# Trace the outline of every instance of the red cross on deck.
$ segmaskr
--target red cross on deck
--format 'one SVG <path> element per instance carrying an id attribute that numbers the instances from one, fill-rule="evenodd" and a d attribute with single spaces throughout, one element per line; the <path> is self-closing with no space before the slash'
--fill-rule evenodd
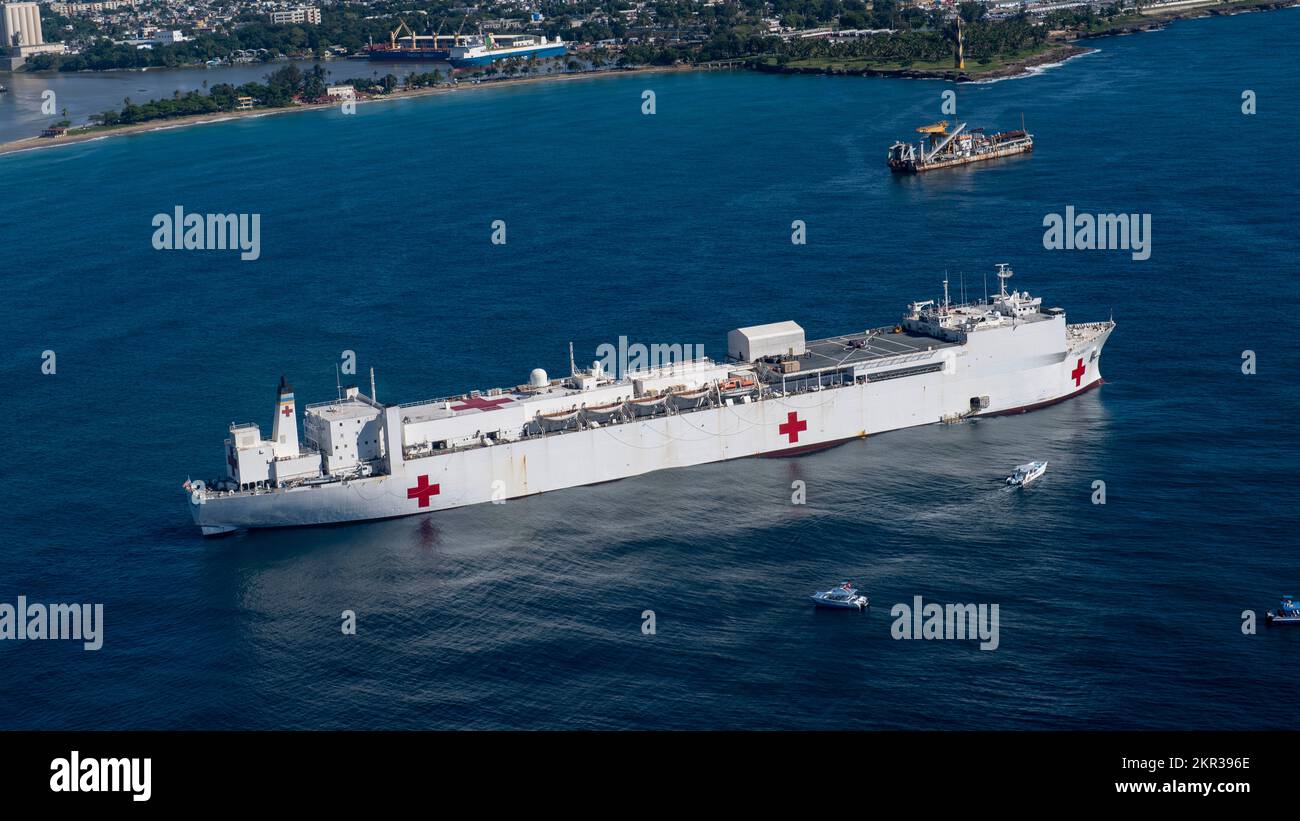
<path id="1" fill-rule="evenodd" d="M 429 485 L 429 475 L 422 475 L 418 477 L 417 486 L 407 489 L 408 499 L 419 499 L 418 506 L 422 508 L 429 506 L 429 501 L 431 496 L 440 494 L 440 484 L 435 484 Z"/>
<path id="2" fill-rule="evenodd" d="M 456 411 L 460 411 L 472 409 L 479 409 L 485 411 L 499 409 L 500 405 L 514 401 L 510 398 L 485 399 L 481 397 L 474 397 L 464 401 L 458 405 L 452 405 L 451 410 Z"/>
<path id="3" fill-rule="evenodd" d="M 286 404 L 282 406 L 281 414 L 286 417 L 292 416 L 293 410 L 292 405 Z"/>
<path id="4" fill-rule="evenodd" d="M 1077 387 L 1081 386 L 1081 380 L 1085 373 L 1086 369 L 1082 358 L 1078 359 L 1076 368 L 1072 371 L 1070 375 L 1075 381 Z"/>
<path id="5" fill-rule="evenodd" d="M 779 426 L 778 430 L 781 435 L 786 435 L 790 443 L 798 442 L 799 437 L 799 433 L 807 429 L 808 425 L 807 421 L 798 419 L 797 412 L 790 412 L 787 417 L 787 421 Z"/>

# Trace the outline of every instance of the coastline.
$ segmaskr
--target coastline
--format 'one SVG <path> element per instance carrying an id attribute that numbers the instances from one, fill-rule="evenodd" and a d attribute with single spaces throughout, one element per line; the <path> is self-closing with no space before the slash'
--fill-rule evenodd
<path id="1" fill-rule="evenodd" d="M 966 83 L 1028 75 L 1034 67 L 1063 62 L 1068 59 L 1088 53 L 1091 49 L 1068 42 L 1055 42 L 1039 53 L 1009 60 L 1004 64 L 986 71 L 975 72 L 953 68 L 942 69 L 888 68 L 843 68 L 812 66 L 782 66 L 760 63 L 753 64 L 753 68 L 761 72 L 781 74 L 808 74 L 842 76 L 887 77 L 905 79 L 927 79 Z"/>
<path id="2" fill-rule="evenodd" d="M 1280 10 L 1300 6 L 1300 0 L 1239 0 L 1227 3 L 1209 1 L 1205 2 L 1190 1 L 1182 8 L 1164 8 L 1150 9 L 1140 12 L 1142 20 L 1133 20 L 1112 24 L 1096 31 L 1079 33 L 1074 40 L 1084 40 L 1093 38 L 1160 30 L 1169 23 L 1178 20 L 1223 16 L 1233 16 L 1239 14 Z"/>
<path id="3" fill-rule="evenodd" d="M 980 82 L 1031 75 L 1036 67 L 1059 63 L 1095 50 L 1080 44 L 1089 39 L 1162 29 L 1172 21 L 1276 10 L 1300 6 L 1300 0 L 1236 0 L 1226 3 L 1215 0 L 1186 0 L 1186 5 L 1176 8 L 1160 8 L 1141 11 L 1139 16 L 1110 24 L 1093 31 L 1072 33 L 1060 38 L 1049 38 L 1044 50 L 1032 55 L 1008 60 L 1003 64 L 989 70 L 945 68 L 910 68 L 900 67 L 878 68 L 838 68 L 834 66 L 782 66 L 754 61 L 748 63 L 753 69 L 768 73 L 882 77 L 940 80 L 957 83 Z"/>
<path id="4" fill-rule="evenodd" d="M 1140 13 L 1140 18 L 1128 18 L 1092 31 L 1075 33 L 1068 38 L 1049 40 L 1046 48 L 1035 54 L 1009 60 L 995 68 L 983 71 L 923 68 L 837 68 L 833 66 L 783 66 L 747 59 L 743 67 L 764 73 L 878 77 L 940 80 L 957 83 L 975 83 L 1032 75 L 1038 67 L 1055 65 L 1096 50 L 1080 44 L 1094 38 L 1160 30 L 1172 21 L 1285 9 L 1300 6 L 1300 0 L 1241 0 L 1232 3 L 1187 1 L 1187 5 L 1178 8 L 1152 9 Z M 287 107 L 217 112 L 122 125 L 73 127 L 65 136 L 54 138 L 35 136 L 0 143 L 0 156 L 95 141 L 111 137 L 298 112 L 327 109 L 341 104 L 337 101 L 296 104 Z M 398 90 L 383 96 L 359 96 L 357 105 L 454 93 L 481 88 L 513 87 L 537 83 L 599 78 L 607 76 L 711 70 L 708 65 L 683 64 L 672 66 L 643 66 L 461 83 L 451 86 Z"/>
<path id="5" fill-rule="evenodd" d="M 220 122 L 334 108 L 341 106 L 339 101 L 316 103 L 300 103 L 286 107 L 216 112 L 107 127 L 92 126 L 71 130 L 64 137 L 52 138 L 36 136 L 0 143 L 0 156 L 96 141 L 108 138 Z M 474 83 L 467 82 L 454 86 L 443 86 L 394 91 L 387 95 L 356 98 L 357 105 L 456 93 L 486 88 L 507 88 L 536 83 L 587 79 L 630 74 L 645 74 L 696 70 L 690 66 L 646 66 L 497 80 Z"/>

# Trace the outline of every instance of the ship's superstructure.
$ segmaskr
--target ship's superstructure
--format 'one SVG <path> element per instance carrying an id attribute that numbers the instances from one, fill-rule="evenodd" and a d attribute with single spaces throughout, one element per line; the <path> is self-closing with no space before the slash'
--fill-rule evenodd
<path id="1" fill-rule="evenodd" d="M 1033 137 L 1023 129 L 1005 132 L 986 134 L 982 128 L 967 129 L 965 123 L 960 123 L 949 132 L 947 120 L 917 128 L 918 133 L 926 134 L 929 138 L 916 144 L 897 141 L 890 146 L 887 159 L 891 171 L 898 173 L 917 173 L 1030 152 L 1033 148 Z"/>
<path id="2" fill-rule="evenodd" d="M 528 34 L 510 35 L 496 35 L 489 33 L 480 35 L 476 42 L 454 45 L 450 48 L 449 61 L 454 68 L 462 68 L 486 65 L 496 61 L 511 58 L 539 58 L 561 56 L 567 53 L 567 44 L 559 38 L 552 40 L 545 36 Z"/>
<path id="3" fill-rule="evenodd" d="M 726 363 L 701 358 L 637 370 L 622 376 L 607 372 L 599 362 L 555 380 L 537 368 L 522 385 L 399 405 L 380 404 L 354 387 L 341 392 L 336 400 L 305 406 L 300 444 L 293 389 L 281 379 L 271 439 L 263 440 L 256 424 L 231 425 L 225 477 L 212 483 L 186 482 L 194 518 L 206 535 L 242 528 L 323 524 L 410 515 L 625 478 L 653 471 L 751 456 L 799 453 L 890 430 L 975 416 L 1023 411 L 1065 399 L 1100 383 L 1099 357 L 1114 322 L 1067 324 L 1065 312 L 1023 292 L 1007 291 L 1010 267 L 1000 265 L 1001 290 L 990 300 L 958 305 L 944 299 L 913 302 L 899 324 L 809 342 L 796 322 L 781 322 L 736 329 L 728 334 Z"/>

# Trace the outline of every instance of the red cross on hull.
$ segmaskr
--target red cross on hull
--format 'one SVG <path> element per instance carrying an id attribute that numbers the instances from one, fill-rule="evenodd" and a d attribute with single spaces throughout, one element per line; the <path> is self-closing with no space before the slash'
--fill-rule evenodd
<path id="1" fill-rule="evenodd" d="M 501 405 L 515 401 L 509 398 L 485 399 L 481 397 L 474 397 L 463 401 L 461 404 L 451 406 L 451 410 L 456 411 L 475 409 L 486 411 L 498 409 Z"/>
<path id="2" fill-rule="evenodd" d="M 790 443 L 794 443 L 799 441 L 799 433 L 807 429 L 808 425 L 807 420 L 799 420 L 796 412 L 789 412 L 787 416 L 787 421 L 778 427 L 779 434 L 787 436 Z"/>
<path id="3" fill-rule="evenodd" d="M 407 489 L 407 495 L 408 499 L 418 499 L 418 507 L 423 508 L 428 507 L 432 496 L 440 494 L 440 484 L 435 484 L 429 485 L 429 475 L 422 475 L 418 477 L 416 486 Z"/>
<path id="4" fill-rule="evenodd" d="M 1076 368 L 1071 372 L 1070 376 L 1074 379 L 1076 387 L 1080 387 L 1082 378 L 1085 374 L 1086 370 L 1083 359 L 1079 357 Z"/>

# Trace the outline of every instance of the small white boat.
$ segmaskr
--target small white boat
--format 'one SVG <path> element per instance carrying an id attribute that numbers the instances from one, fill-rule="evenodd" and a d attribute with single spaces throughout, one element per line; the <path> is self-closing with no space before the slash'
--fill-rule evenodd
<path id="1" fill-rule="evenodd" d="M 1007 484 L 1014 487 L 1022 487 L 1042 476 L 1046 470 L 1049 463 L 1035 461 L 1018 466 L 1012 474 L 1005 479 Z"/>
<path id="2" fill-rule="evenodd" d="M 858 595 L 857 589 L 853 587 L 851 582 L 845 581 L 839 587 L 826 591 L 814 593 L 810 597 L 818 607 L 841 609 L 865 609 L 869 604 L 869 600 L 866 596 Z"/>

